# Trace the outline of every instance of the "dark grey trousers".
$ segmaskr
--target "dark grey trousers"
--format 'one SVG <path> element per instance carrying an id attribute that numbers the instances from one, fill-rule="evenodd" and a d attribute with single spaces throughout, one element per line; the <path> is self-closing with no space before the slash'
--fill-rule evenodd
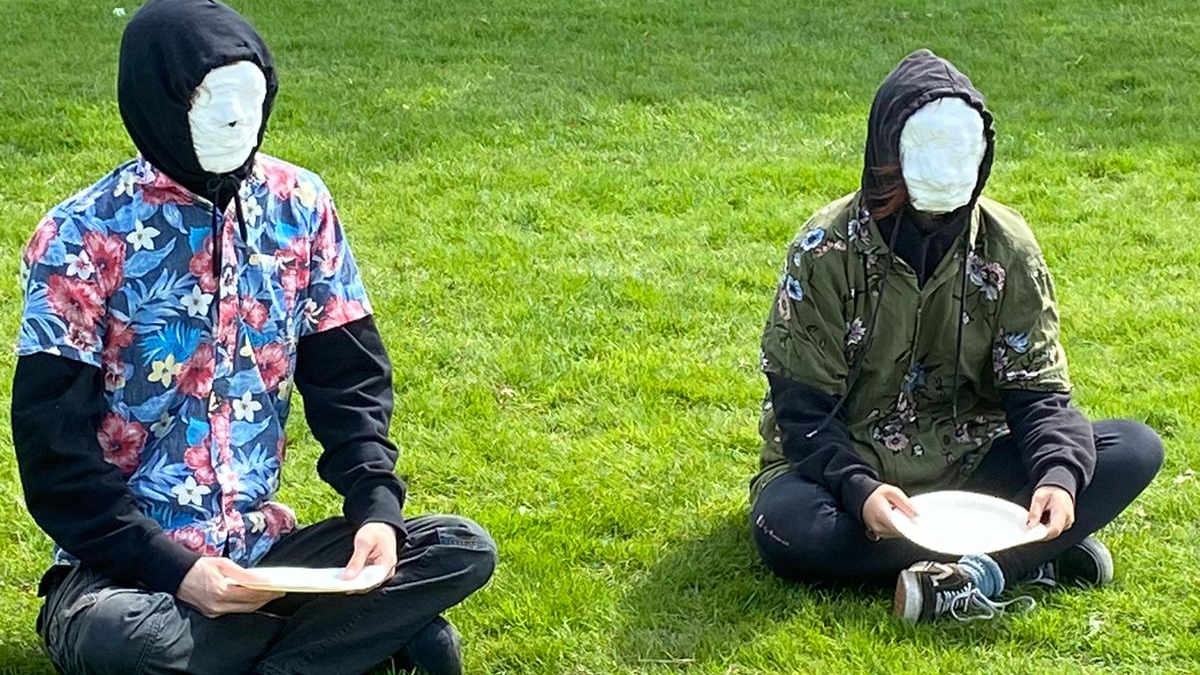
<path id="1" fill-rule="evenodd" d="M 57 669 L 68 674 L 207 673 L 364 673 L 402 651 L 413 636 L 445 610 L 457 604 L 488 581 L 496 564 L 496 546 L 486 531 L 470 520 L 452 516 L 423 516 L 407 520 L 409 541 L 400 554 L 395 576 L 378 589 L 365 594 L 290 594 L 252 613 L 207 618 L 169 594 L 118 586 L 87 567 L 76 567 L 49 592 L 38 618 L 38 630 Z M 333 567 L 345 565 L 352 553 L 355 528 L 343 518 L 333 518 L 293 532 L 278 542 L 259 565 Z"/>
<path id="2" fill-rule="evenodd" d="M 827 489 L 793 472 L 777 477 L 762 490 L 751 511 L 751 532 L 761 558 L 773 572 L 782 577 L 811 582 L 893 582 L 898 572 L 921 560 L 950 561 L 958 558 L 924 549 L 902 538 L 870 541 L 859 518 L 846 512 Z M 993 554 L 1009 582 L 1025 579 L 1042 564 L 1053 559 L 1114 519 L 1140 494 L 1157 473 L 1163 462 L 1163 443 L 1154 431 L 1142 423 L 1125 420 L 1104 420 L 1093 423 L 1098 462 L 1090 485 L 1076 496 L 1076 520 L 1072 528 L 1053 540 L 1020 546 Z M 1014 440 L 1009 435 L 998 439 L 963 489 L 990 494 L 1028 507 L 1034 490 Z"/>

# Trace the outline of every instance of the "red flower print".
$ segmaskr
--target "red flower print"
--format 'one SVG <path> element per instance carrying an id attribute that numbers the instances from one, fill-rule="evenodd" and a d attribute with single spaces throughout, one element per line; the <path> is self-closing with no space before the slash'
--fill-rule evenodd
<path id="1" fill-rule="evenodd" d="M 320 225 L 312 244 L 314 257 L 320 260 L 320 270 L 323 276 L 327 277 L 333 274 L 339 266 L 341 257 L 337 235 L 337 215 L 331 203 L 326 198 L 322 200 L 322 211 L 320 217 Z"/>
<path id="2" fill-rule="evenodd" d="M 93 352 L 99 345 L 99 339 L 94 332 L 82 327 L 71 325 L 68 329 L 66 340 L 67 344 L 77 350 L 84 352 Z"/>
<path id="3" fill-rule="evenodd" d="M 281 200 L 289 199 L 297 184 L 296 168 L 284 163 L 264 158 L 259 161 L 268 188 L 272 194 Z"/>
<path id="4" fill-rule="evenodd" d="M 239 314 L 238 297 L 230 295 L 222 299 L 219 305 L 219 321 L 217 329 L 217 340 L 228 349 L 232 350 L 236 339 L 236 320 Z"/>
<path id="5" fill-rule="evenodd" d="M 183 205 L 191 204 L 193 200 L 191 193 L 173 180 L 162 171 L 157 171 L 153 182 L 141 184 L 142 202 L 151 205 L 160 205 L 166 203 L 173 203 Z"/>
<path id="6" fill-rule="evenodd" d="M 268 311 L 266 306 L 261 302 L 254 298 L 242 298 L 241 311 L 243 320 L 256 331 L 261 331 L 268 318 Z"/>
<path id="7" fill-rule="evenodd" d="M 129 324 L 111 316 L 108 318 L 105 341 L 105 351 L 111 350 L 118 351 L 131 345 L 135 335 Z"/>
<path id="8" fill-rule="evenodd" d="M 47 217 L 39 224 L 26 247 L 24 257 L 25 262 L 31 265 L 42 257 L 48 248 L 50 243 L 57 234 L 58 230 L 58 224 L 53 218 Z"/>
<path id="9" fill-rule="evenodd" d="M 282 344 L 278 343 L 269 343 L 255 350 L 256 362 L 265 386 L 267 390 L 275 390 L 283 379 L 287 376 L 289 367 L 289 358 Z"/>
<path id="10" fill-rule="evenodd" d="M 206 438 L 200 445 L 188 447 L 184 453 L 184 463 L 192 472 L 198 484 L 211 485 L 216 482 L 216 475 L 211 465 L 211 460 Z"/>
<path id="11" fill-rule="evenodd" d="M 177 377 L 177 389 L 185 395 L 203 399 L 210 395 L 215 369 L 215 359 L 212 345 L 208 343 L 199 344 L 193 353 L 184 363 Z"/>
<path id="12" fill-rule="evenodd" d="M 117 235 L 106 236 L 94 231 L 89 231 L 84 234 L 83 243 L 96 272 L 96 278 L 100 289 L 105 298 L 109 297 L 120 287 L 124 280 L 123 273 L 125 254 L 125 241 L 121 236 Z"/>
<path id="13" fill-rule="evenodd" d="M 213 438 L 217 444 L 219 461 L 228 462 L 227 456 L 230 451 L 231 435 L 231 423 L 228 404 L 223 404 L 210 416 L 211 426 L 211 433 Z"/>
<path id="14" fill-rule="evenodd" d="M 110 412 L 102 421 L 97 436 L 103 452 L 104 459 L 120 468 L 124 475 L 129 475 L 140 465 L 139 454 L 144 445 L 147 437 L 146 429 L 138 422 L 126 419 L 119 414 Z"/>
<path id="15" fill-rule="evenodd" d="M 367 311 L 361 302 L 356 300 L 347 300 L 334 296 L 330 296 L 325 303 L 323 315 L 318 324 L 317 330 L 322 331 L 342 325 L 361 318 L 367 315 Z"/>
<path id="16" fill-rule="evenodd" d="M 205 293 L 214 293 L 216 289 L 216 281 L 212 269 L 213 264 L 212 253 L 212 236 L 205 238 L 199 251 L 192 256 L 189 262 L 189 272 L 198 279 L 198 284 Z"/>
<path id="17" fill-rule="evenodd" d="M 205 535 L 199 528 L 189 525 L 166 533 L 167 537 L 194 552 L 206 554 Z"/>
<path id="18" fill-rule="evenodd" d="M 223 512 L 227 528 L 231 531 L 240 532 L 244 532 L 245 526 L 242 513 L 236 509 L 234 495 L 237 493 L 229 493 L 223 499 Z"/>
<path id="19" fill-rule="evenodd" d="M 274 537 L 294 529 L 296 522 L 296 518 L 293 512 L 284 505 L 274 502 L 265 502 L 260 509 L 266 522 L 266 532 L 268 536 Z"/>
<path id="20" fill-rule="evenodd" d="M 53 311 L 71 326 L 83 330 L 92 332 L 103 311 L 103 299 L 93 282 L 60 275 L 51 275 L 47 281 L 47 299 Z"/>

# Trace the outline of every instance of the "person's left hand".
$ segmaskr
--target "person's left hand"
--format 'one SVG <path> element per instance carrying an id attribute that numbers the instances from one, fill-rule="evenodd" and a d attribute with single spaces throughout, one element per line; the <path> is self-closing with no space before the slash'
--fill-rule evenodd
<path id="1" fill-rule="evenodd" d="M 1032 499 L 1027 520 L 1027 527 L 1032 527 L 1044 521 L 1047 527 L 1047 533 L 1044 540 L 1050 540 L 1055 538 L 1073 525 L 1075 518 L 1073 499 L 1067 491 L 1060 487 L 1048 485 L 1038 488 L 1035 492 Z"/>
<path id="2" fill-rule="evenodd" d="M 373 522 L 362 525 L 358 530 L 354 539 L 354 551 L 342 574 L 342 579 L 353 579 L 359 574 L 365 565 L 376 564 L 386 567 L 389 571 L 389 578 L 397 563 L 397 543 L 394 527 L 385 523 Z"/>

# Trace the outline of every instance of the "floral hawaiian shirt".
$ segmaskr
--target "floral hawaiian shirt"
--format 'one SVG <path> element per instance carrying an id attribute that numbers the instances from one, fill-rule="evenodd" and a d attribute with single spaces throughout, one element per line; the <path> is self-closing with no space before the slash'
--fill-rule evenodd
<path id="1" fill-rule="evenodd" d="M 1009 433 L 999 391 L 1007 389 L 1065 392 L 1070 390 L 1066 357 L 1059 339 L 1059 320 L 1050 274 L 1032 232 L 1017 212 L 981 197 L 971 216 L 965 278 L 961 277 L 963 248 L 956 245 L 922 287 L 908 264 L 891 253 L 856 192 L 829 205 L 813 216 L 791 246 L 762 337 L 763 372 L 779 374 L 846 401 L 843 410 L 855 453 L 878 471 L 880 479 L 914 492 L 960 486 L 978 465 L 995 439 Z M 759 429 L 764 441 L 760 472 L 752 484 L 752 494 L 789 469 L 769 393 L 764 402 Z M 864 348 L 860 375 L 848 389 L 849 369 Z M 879 312 L 874 335 L 868 337 L 870 318 L 878 305 Z M 881 288 L 889 256 L 894 267 Z M 961 353 L 956 339 L 960 321 L 963 334 Z"/>
<path id="2" fill-rule="evenodd" d="M 53 209 L 39 225 L 24 253 L 21 270 L 26 300 L 16 349 L 20 355 L 47 351 L 103 370 L 108 410 L 97 431 L 104 458 L 121 470 L 141 510 L 159 523 L 170 538 L 203 555 L 226 555 L 243 566 L 256 563 L 282 534 L 296 527 L 291 509 L 272 500 L 279 484 L 298 339 L 366 316 L 372 311 L 328 190 L 317 175 L 260 153 L 252 173 L 239 189 L 246 229 L 244 239 L 231 201 L 221 219 L 222 270 L 213 275 L 212 204 L 188 191 L 139 157 Z M 56 549 L 56 562 L 71 562 L 70 555 Z"/>

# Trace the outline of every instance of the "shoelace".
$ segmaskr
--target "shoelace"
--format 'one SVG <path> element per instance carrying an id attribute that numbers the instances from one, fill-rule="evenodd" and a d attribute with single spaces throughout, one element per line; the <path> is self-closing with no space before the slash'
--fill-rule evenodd
<path id="1" fill-rule="evenodd" d="M 979 620 L 989 620 L 1006 611 L 1008 607 L 1017 603 L 1025 603 L 1024 613 L 1032 610 L 1036 605 L 1036 601 L 1029 595 L 1020 596 L 1008 601 L 998 602 L 986 597 L 978 588 L 971 584 L 956 591 L 939 593 L 937 599 L 937 610 L 935 614 L 948 613 L 951 617 L 960 622 L 967 622 Z M 966 613 L 974 609 L 982 611 L 972 616 Z"/>
<path id="2" fill-rule="evenodd" d="M 1046 586 L 1050 588 L 1055 588 L 1059 585 L 1055 577 L 1052 563 L 1047 562 L 1039 567 L 1035 575 L 1027 583 Z"/>

